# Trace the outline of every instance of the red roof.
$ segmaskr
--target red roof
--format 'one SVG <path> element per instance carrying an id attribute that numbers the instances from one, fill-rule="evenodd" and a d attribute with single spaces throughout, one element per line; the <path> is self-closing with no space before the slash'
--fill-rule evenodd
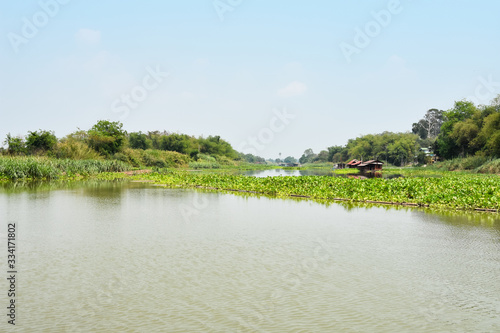
<path id="1" fill-rule="evenodd" d="M 383 162 L 376 160 L 368 160 L 370 161 L 363 162 L 360 164 L 358 165 L 363 167 L 371 164 L 382 165 L 383 163 Z"/>
<path id="2" fill-rule="evenodd" d="M 355 159 L 351 160 L 348 164 L 347 162 L 347 165 L 354 166 L 358 165 L 358 164 L 362 163 L 362 162 Z"/>

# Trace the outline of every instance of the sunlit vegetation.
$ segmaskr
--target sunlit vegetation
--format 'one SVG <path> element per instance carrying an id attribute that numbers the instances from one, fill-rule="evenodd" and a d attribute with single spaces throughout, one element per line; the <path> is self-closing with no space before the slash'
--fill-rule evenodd
<path id="1" fill-rule="evenodd" d="M 243 154 L 236 152 L 228 142 L 217 136 L 200 137 L 196 138 L 190 135 L 156 131 L 127 133 L 120 122 L 101 120 L 88 130 L 79 130 L 58 140 L 53 132 L 42 130 L 28 133 L 27 137 L 14 137 L 8 134 L 4 142 L 6 149 L 0 148 L 0 154 L 10 158 L 3 160 L 3 164 L 9 167 L 0 172 L 0 177 L 7 178 L 54 178 L 57 172 L 48 170 L 61 169 L 61 165 L 70 165 L 60 160 L 88 161 L 93 160 L 95 165 L 108 165 L 113 161 L 123 169 L 140 168 L 180 168 L 203 169 L 237 168 L 243 164 L 248 169 L 252 164 L 259 168 L 267 164 L 263 158 L 249 154 Z M 26 165 L 36 165 L 41 170 L 47 168 L 46 172 L 26 171 Z M 26 159 L 26 157 L 44 157 L 51 158 L 50 163 L 48 159 Z M 94 171 L 86 172 L 84 167 L 79 174 L 90 174 Z M 75 168 L 61 171 L 72 174 Z M 51 168 L 55 162 L 60 168 Z M 15 166 L 19 166 L 19 170 L 14 170 Z M 19 161 L 14 160 L 19 157 Z"/>
<path id="2" fill-rule="evenodd" d="M 59 159 L 43 157 L 0 157 L 0 178 L 12 180 L 21 179 L 56 179 L 62 176 L 87 175 L 91 175 L 103 172 L 119 172 L 129 170 L 130 166 L 122 162 L 115 160 L 81 160 Z"/>
<path id="3" fill-rule="evenodd" d="M 199 187 L 209 189 L 232 191 L 245 191 L 280 197 L 301 196 L 316 199 L 339 200 L 347 200 L 355 202 L 371 202 L 401 204 L 411 204 L 419 206 L 444 207 L 463 209 L 487 209 L 498 210 L 500 206 L 500 178 L 496 176 L 465 174 L 443 173 L 441 177 L 411 177 L 387 179 L 378 178 L 368 179 L 356 179 L 340 177 L 316 176 L 288 177 L 272 177 L 260 178 L 237 175 L 215 174 L 196 174 L 184 172 L 173 171 L 161 174 L 156 173 L 152 174 L 137 176 L 137 179 L 152 180 L 159 184 L 174 187 Z"/>

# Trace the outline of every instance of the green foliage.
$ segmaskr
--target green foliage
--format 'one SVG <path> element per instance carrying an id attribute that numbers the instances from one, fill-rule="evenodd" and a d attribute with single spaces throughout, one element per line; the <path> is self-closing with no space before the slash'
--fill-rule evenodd
<path id="1" fill-rule="evenodd" d="M 119 122 L 112 122 L 105 120 L 100 120 L 87 132 L 88 136 L 87 140 L 90 147 L 102 154 L 107 156 L 112 155 L 117 152 L 121 150 L 125 142 L 125 138 L 126 132 L 122 130 L 123 124 Z"/>
<path id="2" fill-rule="evenodd" d="M 130 148 L 137 149 L 141 149 L 145 150 L 151 148 L 152 144 L 151 140 L 147 138 L 147 135 L 139 131 L 140 132 L 133 132 L 129 134 L 129 144 Z"/>
<path id="3" fill-rule="evenodd" d="M 486 156 L 472 156 L 465 158 L 456 158 L 437 163 L 434 166 L 439 169 L 443 169 L 451 171 L 472 171 L 484 173 L 487 169 L 487 167 L 483 168 L 482 167 L 487 165 L 491 160 L 491 158 Z M 482 169 L 484 171 L 478 171 Z"/>
<path id="4" fill-rule="evenodd" d="M 485 163 L 474 170 L 477 172 L 480 173 L 487 173 L 500 175 L 500 159 L 496 159 Z"/>
<path id="5" fill-rule="evenodd" d="M 41 153 L 46 152 L 51 150 L 55 147 L 57 143 L 57 139 L 54 132 L 41 130 L 40 131 L 28 132 L 29 133 L 26 140 L 26 144 L 27 150 L 31 153 Z"/>
<path id="6" fill-rule="evenodd" d="M 266 163 L 265 159 L 259 156 L 256 156 L 252 154 L 243 154 L 241 153 L 239 157 L 239 159 L 249 163 Z"/>
<path id="7" fill-rule="evenodd" d="M 148 150 L 124 148 L 122 152 L 116 153 L 114 156 L 115 159 L 128 163 L 135 167 L 151 167 L 164 168 L 187 167 L 189 162 L 189 157 L 177 152 L 157 150 L 158 149 L 146 149 Z"/>
<path id="8" fill-rule="evenodd" d="M 359 160 L 376 159 L 386 160 L 390 163 L 399 166 L 413 161 L 415 155 L 419 147 L 417 143 L 418 137 L 417 135 L 410 133 L 402 133 L 382 132 L 384 133 L 372 135 L 370 134 L 354 139 L 350 139 L 346 147 L 349 159 L 355 158 Z"/>
<path id="9" fill-rule="evenodd" d="M 218 136 L 210 136 L 206 138 L 199 138 L 198 143 L 200 147 L 200 152 L 204 154 L 214 155 L 225 156 L 229 158 L 234 159 L 238 158 L 238 154 L 232 147 L 229 143 L 222 139 Z"/>
<path id="10" fill-rule="evenodd" d="M 216 162 L 202 161 L 198 161 L 196 162 L 190 162 L 189 164 L 189 168 L 192 169 L 217 169 L 221 168 L 221 165 L 220 164 Z"/>
<path id="11" fill-rule="evenodd" d="M 466 101 L 455 102 L 455 107 L 445 113 L 445 121 L 441 128 L 441 132 L 436 142 L 436 150 L 438 155 L 446 159 L 450 159 L 459 156 L 464 157 L 474 155 L 482 155 L 496 157 L 500 156 L 500 108 L 495 102 L 500 99 L 500 95 L 488 106 L 482 106 L 476 107 L 472 102 Z"/>
<path id="12" fill-rule="evenodd" d="M 101 160 L 103 157 L 98 153 L 94 150 L 89 147 L 85 142 L 79 141 L 71 137 L 61 140 L 61 142 L 57 143 L 55 147 L 52 151 L 50 155 L 62 159 L 87 160 Z"/>
<path id="13" fill-rule="evenodd" d="M 82 160 L 58 159 L 43 157 L 0 157 L 0 178 L 4 178 L 13 180 L 26 178 L 35 179 L 54 179 L 60 177 L 64 173 L 69 176 L 74 175 L 89 175 L 104 172 L 118 172 L 128 170 L 130 166 L 118 161 Z"/>
<path id="14" fill-rule="evenodd" d="M 485 153 L 489 156 L 500 157 L 500 111 L 493 113 L 484 118 L 483 126 L 480 131 L 478 135 L 478 145 L 482 145 Z"/>
<path id="15" fill-rule="evenodd" d="M 304 164 L 313 162 L 314 158 L 316 158 L 317 155 L 315 154 L 311 148 L 307 149 L 306 149 L 303 154 L 299 159 L 299 163 Z"/>
<path id="16" fill-rule="evenodd" d="M 21 155 L 26 153 L 27 152 L 26 145 L 22 137 L 12 137 L 10 133 L 8 133 L 4 142 L 8 147 L 7 150 L 8 154 L 13 155 Z"/>
<path id="17" fill-rule="evenodd" d="M 423 119 L 419 120 L 417 123 L 413 123 L 412 128 L 412 133 L 419 135 L 420 139 L 435 138 L 440 132 L 441 126 L 443 122 L 444 118 L 444 111 L 436 109 L 431 109 L 426 112 Z"/>
<path id="18" fill-rule="evenodd" d="M 182 154 L 188 154 L 190 151 L 190 136 L 183 134 L 174 134 L 176 133 L 166 136 L 162 136 L 160 146 L 162 150 L 174 151 L 178 152 Z"/>
<path id="19" fill-rule="evenodd" d="M 346 156 L 347 152 L 342 146 L 332 146 L 327 148 L 328 152 L 328 161 L 337 163 L 340 162 L 347 160 L 348 157 Z M 342 153 L 346 152 L 345 153 L 345 154 Z"/>
<path id="20" fill-rule="evenodd" d="M 318 199 L 338 199 L 361 202 L 372 201 L 390 203 L 411 203 L 417 205 L 428 205 L 434 207 L 446 207 L 462 209 L 500 209 L 500 178 L 496 176 L 452 174 L 445 174 L 441 177 L 417 177 L 384 179 L 380 178 L 366 179 L 355 179 L 340 177 L 316 176 L 286 177 L 272 177 L 260 178 L 234 175 L 174 172 L 162 175 L 156 174 L 142 175 L 141 179 L 148 179 L 168 186 L 197 187 L 213 188 L 218 190 L 247 191 L 280 197 L 303 196 Z"/>

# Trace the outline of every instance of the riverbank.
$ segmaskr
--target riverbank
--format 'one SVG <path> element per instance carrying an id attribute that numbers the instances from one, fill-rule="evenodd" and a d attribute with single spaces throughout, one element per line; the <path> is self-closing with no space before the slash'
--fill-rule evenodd
<path id="1" fill-rule="evenodd" d="M 387 179 L 376 178 L 370 179 L 353 179 L 341 177 L 313 176 L 291 177 L 273 177 L 259 178 L 240 175 L 216 174 L 197 174 L 175 171 L 171 171 L 163 174 L 155 173 L 129 176 L 136 181 L 149 181 L 159 185 L 175 188 L 198 188 L 221 191 L 234 191 L 261 194 L 277 197 L 300 197 L 325 200 L 337 200 L 357 202 L 441 208 L 498 212 L 500 208 L 500 176 L 447 173 L 440 177 L 414 177 Z M 108 174 L 97 175 L 103 179 L 123 178 L 124 175 Z"/>

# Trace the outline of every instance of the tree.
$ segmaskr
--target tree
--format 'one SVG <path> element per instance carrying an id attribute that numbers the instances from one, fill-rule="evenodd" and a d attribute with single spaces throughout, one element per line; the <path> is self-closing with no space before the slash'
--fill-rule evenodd
<path id="1" fill-rule="evenodd" d="M 341 153 L 345 151 L 347 154 L 347 150 L 342 146 L 332 146 L 327 148 L 328 152 L 328 156 L 327 160 L 330 162 L 340 162 L 344 159 L 341 158 L 343 157 Z"/>
<path id="2" fill-rule="evenodd" d="M 304 151 L 303 155 L 299 158 L 299 162 L 302 164 L 309 163 L 311 163 L 316 156 L 317 156 L 310 147 Z"/>
<path id="3" fill-rule="evenodd" d="M 10 155 L 14 155 L 25 154 L 26 152 L 26 145 L 23 138 L 19 136 L 17 137 L 12 137 L 10 133 L 8 133 L 4 142 L 8 147 L 7 146 L 7 151 Z"/>
<path id="4" fill-rule="evenodd" d="M 438 155 L 444 158 L 452 158 L 458 156 L 462 151 L 461 147 L 457 144 L 457 140 L 452 137 L 451 134 L 456 123 L 462 122 L 472 117 L 478 110 L 472 102 L 463 100 L 461 101 L 456 101 L 453 108 L 444 113 L 444 121 L 441 127 L 441 131 L 437 139 L 435 147 Z"/>
<path id="5" fill-rule="evenodd" d="M 474 149 L 474 140 L 479 132 L 479 128 L 472 119 L 467 119 L 464 121 L 455 123 L 452 130 L 449 135 L 455 142 L 458 148 L 462 150 L 462 155 L 465 156 L 469 153 L 472 153 Z"/>
<path id="6" fill-rule="evenodd" d="M 500 157 L 500 111 L 495 113 L 491 114 L 484 119 L 483 126 L 480 131 L 477 137 L 477 144 L 483 147 L 485 153 L 490 156 Z"/>
<path id="7" fill-rule="evenodd" d="M 285 163 L 290 164 L 296 163 L 297 161 L 294 157 L 290 156 L 289 156 L 285 158 L 284 161 Z"/>
<path id="8" fill-rule="evenodd" d="M 440 131 L 442 123 L 443 123 L 444 111 L 436 109 L 431 109 L 426 112 L 423 119 L 416 123 L 413 123 L 412 128 L 412 132 L 419 135 L 421 139 L 432 138 L 437 137 Z"/>
<path id="9" fill-rule="evenodd" d="M 29 133 L 26 140 L 26 146 L 27 150 L 31 153 L 44 152 L 52 150 L 57 144 L 57 139 L 54 133 L 55 132 L 39 130 L 41 131 L 27 132 Z"/>
<path id="10" fill-rule="evenodd" d="M 313 162 L 319 162 L 323 163 L 328 162 L 329 154 L 330 153 L 326 150 L 322 150 L 313 160 Z"/>
<path id="11" fill-rule="evenodd" d="M 220 136 L 210 136 L 206 138 L 199 138 L 198 143 L 200 147 L 200 152 L 204 154 L 214 155 L 225 156 L 229 158 L 234 159 L 238 158 L 238 154 L 232 147 L 228 142 L 220 138 Z"/>
<path id="12" fill-rule="evenodd" d="M 111 155 L 115 153 L 120 151 L 123 146 L 125 142 L 125 138 L 126 132 L 122 130 L 123 124 L 120 122 L 112 122 L 105 120 L 99 120 L 88 132 L 88 145 L 98 152 L 105 155 Z"/>
<path id="13" fill-rule="evenodd" d="M 149 148 L 151 148 L 152 145 L 151 140 L 148 139 L 146 134 L 143 133 L 139 131 L 140 132 L 133 132 L 129 134 L 129 146 L 134 149 L 141 149 L 145 150 Z"/>
<path id="14" fill-rule="evenodd" d="M 161 140 L 160 149 L 170 151 L 175 151 L 184 154 L 188 154 L 190 149 L 190 145 L 189 136 L 182 134 L 175 134 L 175 133 L 167 136 L 163 136 Z"/>

